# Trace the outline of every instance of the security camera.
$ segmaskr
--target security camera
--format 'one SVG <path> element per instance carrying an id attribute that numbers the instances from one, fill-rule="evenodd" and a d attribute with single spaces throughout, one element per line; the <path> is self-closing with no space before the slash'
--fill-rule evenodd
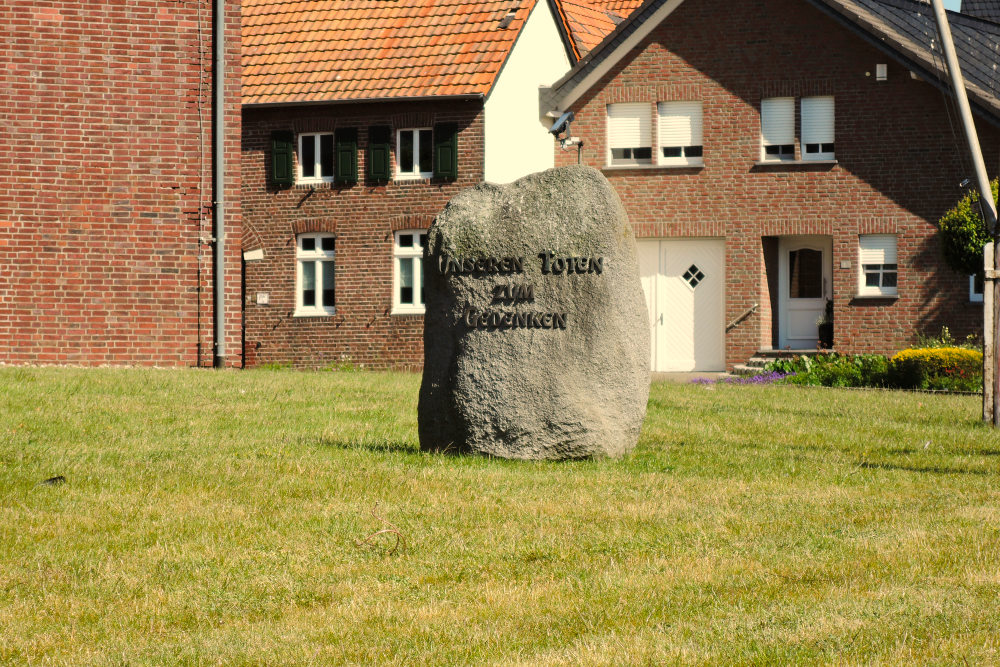
<path id="1" fill-rule="evenodd" d="M 569 111 L 562 114 L 551 127 L 548 131 L 556 137 L 563 132 L 568 132 L 569 123 L 573 121 L 575 117 L 575 113 L 573 111 Z"/>

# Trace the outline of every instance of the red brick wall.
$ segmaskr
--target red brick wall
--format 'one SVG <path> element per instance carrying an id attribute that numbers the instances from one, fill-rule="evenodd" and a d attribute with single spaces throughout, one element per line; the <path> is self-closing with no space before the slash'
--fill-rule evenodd
<path id="1" fill-rule="evenodd" d="M 245 250 L 263 249 L 264 259 L 245 262 L 245 345 L 247 364 L 289 364 L 299 367 L 325 367 L 346 364 L 369 367 L 418 368 L 422 363 L 423 316 L 417 315 L 392 315 L 393 231 L 428 227 L 446 203 L 458 190 L 483 182 L 483 118 L 481 102 L 423 102 L 243 110 L 243 201 Z M 459 125 L 459 169 L 457 182 L 397 181 L 375 185 L 364 182 L 368 126 L 389 125 L 396 129 L 430 126 L 440 122 L 453 122 Z M 358 127 L 359 184 L 348 187 L 326 184 L 278 189 L 269 182 L 271 132 L 279 129 L 300 132 L 331 132 L 339 127 Z M 294 317 L 296 234 L 308 231 L 328 231 L 336 234 L 336 315 L 321 317 Z M 257 305 L 257 293 L 268 293 L 270 305 Z"/>
<path id="2" fill-rule="evenodd" d="M 41 3 L 26 0 L 8 3 L 0 18 L 0 68 L 4 77 L 0 113 L 4 118 L 0 142 L 0 313 L 0 363 L 191 365 L 212 361 L 211 247 L 198 241 L 211 236 L 211 98 L 212 0 L 176 0 L 170 3 L 57 0 Z M 228 301 L 230 364 L 239 365 L 239 66 L 240 4 L 234 0 L 227 5 L 227 154 L 231 165 L 227 179 L 229 252 Z"/>
<path id="3" fill-rule="evenodd" d="M 619 193 L 639 237 L 725 236 L 727 252 L 727 323 L 758 302 L 762 308 L 727 334 L 727 365 L 742 362 L 760 347 L 770 347 L 774 333 L 764 258 L 764 237 L 797 234 L 831 234 L 834 244 L 835 348 L 843 353 L 893 352 L 913 342 L 918 333 L 937 334 L 945 324 L 958 336 L 982 328 L 981 306 L 968 303 L 968 278 L 950 271 L 941 261 L 935 222 L 962 194 L 957 184 L 973 174 L 953 107 L 935 87 L 912 78 L 907 70 L 806 3 L 790 0 L 737 3 L 724 0 L 685 2 L 660 27 L 571 108 L 577 111 L 572 133 L 584 139 L 582 162 L 604 168 L 606 104 L 625 101 L 649 101 L 655 118 L 655 102 L 676 99 L 704 100 L 704 168 L 605 169 L 605 174 Z M 758 167 L 761 97 L 831 95 L 835 95 L 836 166 Z M 899 243 L 899 298 L 895 300 L 856 300 L 859 233 L 896 233 Z M 979 123 L 990 174 L 997 174 L 998 143 L 995 128 Z M 556 150 L 557 164 L 576 163 L 576 152 Z M 888 81 L 875 81 L 875 63 L 888 63 Z"/>

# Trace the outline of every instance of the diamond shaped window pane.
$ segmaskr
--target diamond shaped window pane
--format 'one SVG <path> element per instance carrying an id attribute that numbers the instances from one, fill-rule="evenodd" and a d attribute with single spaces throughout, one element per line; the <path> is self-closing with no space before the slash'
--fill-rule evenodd
<path id="1" fill-rule="evenodd" d="M 697 287 L 704 279 L 705 275 L 696 265 L 692 264 L 686 272 L 682 276 L 687 283 L 693 288 Z"/>

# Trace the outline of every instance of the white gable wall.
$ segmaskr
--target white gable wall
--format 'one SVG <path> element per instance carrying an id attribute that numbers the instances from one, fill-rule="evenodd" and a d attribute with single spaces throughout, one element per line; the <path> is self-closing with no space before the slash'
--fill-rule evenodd
<path id="1" fill-rule="evenodd" d="M 570 63 L 548 4 L 545 0 L 538 0 L 521 31 L 485 103 L 485 181 L 495 183 L 508 183 L 528 174 L 554 167 L 553 139 L 538 116 L 538 87 L 556 81 L 570 69 Z"/>

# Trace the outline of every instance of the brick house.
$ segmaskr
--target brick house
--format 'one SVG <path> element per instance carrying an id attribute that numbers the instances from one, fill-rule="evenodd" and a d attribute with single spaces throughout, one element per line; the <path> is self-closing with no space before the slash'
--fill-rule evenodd
<path id="1" fill-rule="evenodd" d="M 918 334 L 937 334 L 945 324 L 958 336 L 982 329 L 981 290 L 970 277 L 952 272 L 941 261 L 935 221 L 962 195 L 961 182 L 974 176 L 949 88 L 930 5 L 912 0 L 764 0 L 747 4 L 720 0 L 647 0 L 541 97 L 545 112 L 575 112 L 570 133 L 583 141 L 574 151 L 555 150 L 558 164 L 580 161 L 603 170 L 622 198 L 638 237 L 642 277 L 651 316 L 653 370 L 730 370 L 761 350 L 815 349 L 821 334 L 818 322 L 833 318 L 832 347 L 843 353 L 892 353 L 912 343 Z M 949 13 L 990 174 L 996 174 L 1000 155 L 997 63 L 1000 25 L 984 19 Z"/>
<path id="2" fill-rule="evenodd" d="M 45 363 L 83 365 L 240 365 L 239 39 L 240 1 L 176 0 L 170 3 L 109 3 L 13 0 L 0 15 L 3 130 L 0 134 L 0 310 L 0 364 Z M 213 141 L 214 119 L 219 119 L 219 142 Z"/>
<path id="3" fill-rule="evenodd" d="M 457 191 L 486 181 L 501 183 L 553 166 L 552 140 L 538 111 L 538 88 L 568 71 L 574 54 L 556 3 L 545 0 L 493 1 L 424 0 L 406 3 L 368 2 L 289 3 L 276 0 L 243 1 L 243 242 L 245 277 L 245 357 L 247 365 L 286 364 L 301 367 L 356 366 L 418 368 L 423 360 L 422 247 L 431 221 Z"/>

